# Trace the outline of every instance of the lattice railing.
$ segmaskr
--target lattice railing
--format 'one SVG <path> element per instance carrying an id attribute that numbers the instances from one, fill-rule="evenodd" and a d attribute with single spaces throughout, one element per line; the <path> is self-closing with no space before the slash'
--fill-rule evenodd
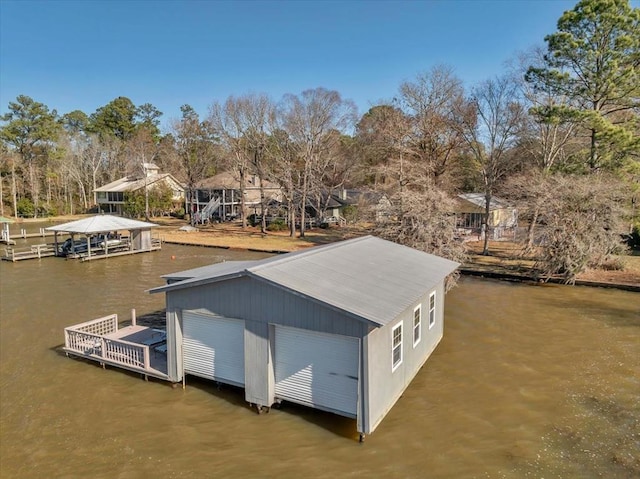
<path id="1" fill-rule="evenodd" d="M 66 330 L 73 330 L 103 336 L 118 331 L 118 317 L 116 313 L 111 315 L 78 324 L 65 329 Z"/>

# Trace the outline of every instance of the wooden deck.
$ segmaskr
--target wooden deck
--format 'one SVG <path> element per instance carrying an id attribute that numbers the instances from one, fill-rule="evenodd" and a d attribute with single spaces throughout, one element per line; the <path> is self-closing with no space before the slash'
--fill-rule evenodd
<path id="1" fill-rule="evenodd" d="M 14 262 L 23 260 L 36 259 L 53 256 L 61 256 L 70 259 L 79 259 L 83 262 L 120 256 L 156 251 L 162 249 L 162 241 L 158 238 L 152 238 L 151 247 L 147 249 L 137 250 L 132 250 L 129 243 L 124 243 L 116 247 L 107 248 L 101 247 L 92 248 L 90 252 L 75 253 L 67 254 L 56 252 L 54 244 L 38 244 L 23 248 L 14 248 L 9 246 L 4 248 L 4 253 L 1 257 L 2 260 L 10 261 Z"/>
<path id="2" fill-rule="evenodd" d="M 69 255 L 68 258 L 78 258 L 82 261 L 89 261 L 119 256 L 150 252 L 154 251 L 161 250 L 161 241 L 153 239 L 150 249 L 135 250 L 122 248 L 110 248 L 108 251 L 103 248 L 91 250 L 91 255 L 86 254 L 88 253 L 78 254 L 73 256 Z"/>
<path id="3" fill-rule="evenodd" d="M 104 366 L 108 365 L 139 373 L 146 379 L 150 376 L 168 381 L 166 354 L 166 336 L 165 331 L 134 324 L 122 328 L 118 327 L 118 317 L 114 314 L 65 328 L 65 345 L 62 349 L 68 354 L 99 362 Z"/>
<path id="4" fill-rule="evenodd" d="M 2 259 L 13 262 L 30 259 L 37 259 L 50 256 L 55 256 L 56 254 L 54 246 L 50 244 L 39 244 L 35 245 L 31 245 L 29 248 L 20 248 L 6 247 Z"/>

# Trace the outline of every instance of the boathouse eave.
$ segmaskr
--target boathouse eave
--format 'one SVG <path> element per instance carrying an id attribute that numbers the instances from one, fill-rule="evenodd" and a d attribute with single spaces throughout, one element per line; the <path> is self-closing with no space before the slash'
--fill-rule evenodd
<path id="1" fill-rule="evenodd" d="M 246 276 L 246 271 L 241 271 L 239 272 L 235 272 L 224 275 L 213 277 L 199 277 L 188 279 L 180 280 L 169 284 L 146 290 L 147 293 L 153 294 L 182 289 L 189 287 L 195 287 L 215 283 Z"/>
<path id="2" fill-rule="evenodd" d="M 384 325 L 384 323 L 380 323 L 352 312 L 326 302 L 261 277 L 248 270 L 241 271 L 215 277 L 206 277 L 187 279 L 147 290 L 148 293 L 153 294 L 167 292 L 221 282 L 242 277 L 248 277 L 252 279 L 269 285 L 328 308 L 350 317 L 360 322 L 364 322 L 376 328 Z"/>

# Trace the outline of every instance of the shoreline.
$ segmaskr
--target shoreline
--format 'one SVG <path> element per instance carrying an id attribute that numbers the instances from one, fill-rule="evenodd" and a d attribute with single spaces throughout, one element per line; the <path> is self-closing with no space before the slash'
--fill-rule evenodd
<path id="1" fill-rule="evenodd" d="M 365 226 L 357 227 L 352 226 L 336 228 L 307 230 L 304 238 L 297 237 L 291 238 L 287 232 L 269 232 L 263 235 L 258 228 L 249 226 L 244 230 L 237 222 L 205 225 L 198 225 L 196 231 L 189 232 L 178 229 L 189 224 L 184 220 L 168 217 L 159 217 L 148 220 L 158 225 L 154 230 L 162 242 L 179 245 L 204 247 L 274 254 L 283 254 L 351 238 L 371 234 L 370 229 Z M 491 242 L 490 249 L 491 253 L 487 256 L 480 254 L 481 242 L 467 242 L 469 260 L 459 268 L 460 273 L 467 276 L 474 276 L 497 280 L 537 284 L 564 284 L 562 278 L 550 278 L 542 280 L 535 274 L 533 259 L 520 257 L 519 244 L 502 241 Z M 593 270 L 580 274 L 573 284 L 579 286 L 611 288 L 635 292 L 640 292 L 640 256 L 625 256 L 626 270 L 616 271 Z M 65 217 L 52 217 L 44 219 L 20 219 L 13 224 L 48 221 L 53 223 L 81 218 L 89 215 L 70 215 Z"/>
<path id="2" fill-rule="evenodd" d="M 259 244 L 265 240 L 264 236 L 250 232 L 233 232 L 232 234 L 213 231 L 201 231 L 194 233 L 163 231 L 163 242 L 180 245 L 236 250 L 240 250 L 274 254 L 283 254 L 337 241 L 344 238 L 336 238 L 326 239 L 292 238 L 286 237 L 287 245 L 277 247 Z M 467 276 L 473 276 L 496 280 L 536 284 L 564 284 L 562 278 L 550 278 L 542 280 L 531 274 L 527 274 L 531 269 L 521 265 L 521 260 L 515 259 L 510 260 L 517 264 L 517 272 L 511 271 L 503 264 L 487 264 L 483 261 L 488 257 L 471 253 L 469 262 L 459 268 L 460 273 Z M 577 278 L 572 285 L 579 286 L 609 288 L 636 292 L 640 292 L 640 282 L 636 283 L 623 282 L 610 280 L 606 281 L 582 278 Z M 274 240 L 282 240 L 284 237 L 270 233 L 265 241 Z M 509 258 L 492 257 L 508 263 Z"/>
<path id="3" fill-rule="evenodd" d="M 543 280 L 538 279 L 532 276 L 521 274 L 509 273 L 497 271 L 483 271 L 473 268 L 468 265 L 463 265 L 458 269 L 462 275 L 472 276 L 503 281 L 526 283 L 534 285 L 553 284 L 566 285 L 561 278 L 550 278 Z M 622 290 L 634 292 L 640 292 L 640 284 L 632 284 L 613 282 L 594 281 L 585 279 L 576 279 L 572 286 L 593 287 L 605 288 Z"/>

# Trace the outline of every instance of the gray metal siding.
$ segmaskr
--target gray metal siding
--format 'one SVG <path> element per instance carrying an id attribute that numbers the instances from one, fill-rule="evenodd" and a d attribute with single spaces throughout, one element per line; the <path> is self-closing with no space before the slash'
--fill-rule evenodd
<path id="1" fill-rule="evenodd" d="M 182 331 L 178 311 L 170 309 L 167 304 L 166 319 L 166 327 L 167 339 L 176 338 L 176 341 L 167 340 L 167 363 L 169 379 L 174 382 L 182 380 Z"/>
<path id="2" fill-rule="evenodd" d="M 443 322 L 444 287 L 442 283 L 435 288 L 436 294 L 436 321 L 432 329 L 428 330 L 428 304 L 430 292 L 426 294 L 417 302 L 405 311 L 397 320 L 383 328 L 372 331 L 367 338 L 368 386 L 367 416 L 364 428 L 364 433 L 371 433 L 377 426 L 408 386 L 442 338 Z M 399 322 L 403 322 L 403 360 L 396 370 L 392 372 L 392 338 L 391 331 Z M 415 307 L 422 302 L 422 337 L 420 342 L 414 349 L 413 344 L 413 312 Z"/>
<path id="3" fill-rule="evenodd" d="M 245 398 L 247 402 L 263 406 L 270 406 L 273 402 L 273 389 L 269 387 L 269 370 L 271 367 L 269 337 L 269 325 L 261 322 L 246 320 L 245 323 L 244 346 L 245 358 Z"/>
<path id="4" fill-rule="evenodd" d="M 168 302 L 176 309 L 196 309 L 201 308 L 222 316 L 230 317 L 266 323 L 271 323 L 329 333 L 361 338 L 366 332 L 368 328 L 366 324 L 318 303 L 280 288 L 245 277 L 240 277 L 221 282 L 202 285 L 167 292 Z"/>

